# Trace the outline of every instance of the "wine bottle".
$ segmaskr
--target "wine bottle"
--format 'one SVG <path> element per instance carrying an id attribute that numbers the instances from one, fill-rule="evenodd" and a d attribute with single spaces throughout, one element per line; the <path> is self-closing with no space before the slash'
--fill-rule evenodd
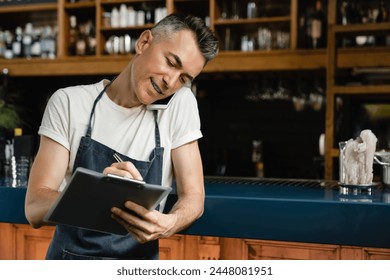
<path id="1" fill-rule="evenodd" d="M 70 27 L 69 31 L 68 50 L 68 54 L 72 56 L 76 55 L 76 46 L 78 35 L 77 24 L 77 20 L 76 16 L 70 16 Z"/>
<path id="2" fill-rule="evenodd" d="M 311 47 L 314 48 L 322 48 L 326 47 L 326 24 L 327 26 L 325 12 L 323 11 L 322 4 L 321 0 L 317 0 L 316 3 L 314 12 L 312 15 L 310 34 L 312 41 Z"/>

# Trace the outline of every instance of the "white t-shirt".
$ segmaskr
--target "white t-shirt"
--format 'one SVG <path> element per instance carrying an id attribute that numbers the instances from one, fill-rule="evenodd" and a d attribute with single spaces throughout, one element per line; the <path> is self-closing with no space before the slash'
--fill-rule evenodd
<path id="1" fill-rule="evenodd" d="M 144 106 L 132 108 L 126 108 L 115 104 L 105 92 L 96 106 L 92 123 L 92 139 L 97 141 L 125 155 L 137 160 L 147 161 L 151 152 L 155 147 L 155 123 L 153 113 Z M 94 101 L 104 87 L 102 81 L 95 84 L 75 86 L 57 90 L 51 97 L 46 107 L 38 134 L 46 136 L 63 145 L 70 153 L 70 159 L 66 176 L 60 188 L 61 191 L 70 178 L 81 137 L 85 135 Z M 162 185 L 171 187 L 173 176 L 171 157 L 171 150 L 202 137 L 199 114 L 196 99 L 189 88 L 184 87 L 176 92 L 167 109 L 159 110 L 158 117 L 158 123 L 160 132 L 161 144 L 164 149 Z"/>

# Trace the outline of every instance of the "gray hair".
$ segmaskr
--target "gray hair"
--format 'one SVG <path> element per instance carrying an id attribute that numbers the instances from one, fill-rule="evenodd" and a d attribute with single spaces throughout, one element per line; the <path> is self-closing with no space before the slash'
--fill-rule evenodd
<path id="1" fill-rule="evenodd" d="M 199 49 L 206 61 L 206 63 L 214 58 L 218 53 L 218 40 L 214 34 L 201 18 L 192 15 L 186 14 L 182 14 L 174 13 L 164 18 L 160 21 L 153 27 L 152 27 L 151 31 L 155 40 L 159 41 L 170 37 L 170 35 L 176 32 L 184 30 L 188 30 L 192 31 L 197 42 Z"/>

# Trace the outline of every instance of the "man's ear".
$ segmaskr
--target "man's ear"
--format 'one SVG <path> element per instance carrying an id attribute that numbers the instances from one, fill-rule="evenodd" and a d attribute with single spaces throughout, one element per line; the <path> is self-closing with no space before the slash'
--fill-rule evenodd
<path id="1" fill-rule="evenodd" d="M 135 48 L 135 52 L 138 54 L 142 53 L 150 44 L 152 42 L 153 38 L 152 32 L 150 30 L 146 30 L 142 32 L 140 36 L 136 42 Z"/>

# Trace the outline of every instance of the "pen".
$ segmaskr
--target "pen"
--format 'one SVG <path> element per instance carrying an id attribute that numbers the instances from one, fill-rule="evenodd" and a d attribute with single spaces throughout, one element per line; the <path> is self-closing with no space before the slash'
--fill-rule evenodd
<path id="1" fill-rule="evenodd" d="M 126 177 L 122 177 L 125 178 L 127 180 L 135 182 L 142 184 L 144 184 L 146 183 L 142 180 L 135 179 L 131 179 Z M 120 156 L 119 156 L 116 152 L 113 156 L 117 162 L 123 162 L 123 161 Z M 117 175 L 109 174 L 107 174 L 108 176 L 113 177 L 118 177 Z"/>
<path id="2" fill-rule="evenodd" d="M 116 152 L 113 156 L 117 162 L 123 162 L 123 161 L 120 156 L 119 156 Z"/>

